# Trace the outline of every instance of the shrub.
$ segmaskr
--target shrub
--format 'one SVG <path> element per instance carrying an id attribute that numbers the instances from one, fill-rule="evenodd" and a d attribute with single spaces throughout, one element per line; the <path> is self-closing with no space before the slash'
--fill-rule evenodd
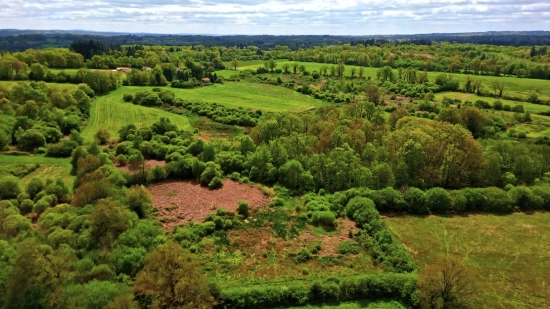
<path id="1" fill-rule="evenodd" d="M 126 155 L 122 154 L 120 154 L 116 157 L 117 159 L 117 161 L 120 166 L 126 166 L 127 162 L 128 164 L 128 159 Z"/>
<path id="2" fill-rule="evenodd" d="M 34 203 L 32 200 L 28 199 L 24 199 L 20 204 L 19 207 L 22 214 L 26 214 L 32 212 L 34 207 Z"/>
<path id="3" fill-rule="evenodd" d="M 485 193 L 486 201 L 484 210 L 489 212 L 498 213 L 507 213 L 511 211 L 511 200 L 506 191 L 502 189 L 495 187 L 489 187 L 485 189 Z"/>
<path id="4" fill-rule="evenodd" d="M 20 148 L 26 151 L 31 151 L 37 148 L 46 146 L 46 139 L 43 133 L 36 129 L 29 129 L 24 132 L 17 140 L 18 144 L 19 144 Z"/>
<path id="5" fill-rule="evenodd" d="M 502 109 L 505 111 L 511 111 L 511 106 L 506 104 L 504 104 Z"/>
<path id="6" fill-rule="evenodd" d="M 493 104 L 493 109 L 496 110 L 501 110 L 503 109 L 503 105 L 502 102 L 497 100 L 497 102 L 496 100 Z"/>
<path id="7" fill-rule="evenodd" d="M 409 212 L 417 214 L 429 214 L 429 209 L 426 203 L 426 197 L 425 192 L 415 187 L 411 187 L 408 191 L 404 197 L 405 201 L 408 206 Z"/>
<path id="8" fill-rule="evenodd" d="M 355 241 L 351 240 L 348 240 L 348 241 L 341 242 L 339 245 L 339 253 L 344 254 L 355 254 L 359 253 L 359 249 L 358 245 Z"/>
<path id="9" fill-rule="evenodd" d="M 446 212 L 451 209 L 451 198 L 448 192 L 442 188 L 433 188 L 426 191 L 426 205 L 430 211 L 437 212 Z"/>
<path id="10" fill-rule="evenodd" d="M 100 128 L 96 133 L 94 136 L 94 137 L 99 144 L 105 144 L 109 141 L 110 137 L 110 133 L 107 129 L 103 128 Z"/>
<path id="11" fill-rule="evenodd" d="M 226 219 L 228 220 L 225 220 L 224 224 L 224 228 L 227 230 L 233 228 L 233 224 L 232 220 Z"/>
<path id="12" fill-rule="evenodd" d="M 211 189 L 212 190 L 221 188 L 223 185 L 223 180 L 221 177 L 215 176 L 208 185 L 209 189 Z"/>
<path id="13" fill-rule="evenodd" d="M 123 96 L 123 100 L 126 102 L 132 102 L 134 100 L 134 96 L 133 95 L 129 93 L 125 93 Z"/>
<path id="14" fill-rule="evenodd" d="M 237 213 L 246 218 L 247 217 L 249 216 L 249 205 L 247 202 L 243 201 L 238 201 L 238 208 Z"/>
<path id="15" fill-rule="evenodd" d="M 519 209 L 524 210 L 538 209 L 542 206 L 543 202 L 542 198 L 534 194 L 528 187 L 520 186 L 516 186 L 508 191 L 508 195 L 511 199 L 513 205 L 519 207 Z"/>
<path id="16" fill-rule="evenodd" d="M 19 180 L 17 177 L 10 175 L 6 176 L 3 176 L 0 180 L 0 199 L 6 200 L 7 199 L 15 199 L 22 191 Z"/>

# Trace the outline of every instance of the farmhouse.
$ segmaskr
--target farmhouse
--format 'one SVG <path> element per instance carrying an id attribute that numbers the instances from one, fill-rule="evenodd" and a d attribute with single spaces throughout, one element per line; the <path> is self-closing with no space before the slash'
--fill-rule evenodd
<path id="1" fill-rule="evenodd" d="M 131 68 L 127 67 L 118 67 L 117 66 L 116 71 L 121 71 L 127 73 L 131 72 L 132 70 Z"/>
<path id="2" fill-rule="evenodd" d="M 202 78 L 201 81 L 202 85 L 205 86 L 212 85 L 210 78 Z"/>

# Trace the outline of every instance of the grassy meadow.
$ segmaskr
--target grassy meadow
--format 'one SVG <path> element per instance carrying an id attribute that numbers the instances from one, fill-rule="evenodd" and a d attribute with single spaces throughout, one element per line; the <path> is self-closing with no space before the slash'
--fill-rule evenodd
<path id="1" fill-rule="evenodd" d="M 21 178 L 22 184 L 25 184 L 34 177 L 38 177 L 45 180 L 50 179 L 54 179 L 61 177 L 67 185 L 72 186 L 75 177 L 70 175 L 71 168 L 70 159 L 45 157 L 42 155 L 20 156 L 0 155 L 0 170 L 6 170 L 18 169 L 26 165 L 38 164 L 39 166 L 37 169 Z"/>
<path id="2" fill-rule="evenodd" d="M 309 96 L 305 96 L 292 90 L 282 87 L 262 84 L 243 82 L 229 82 L 224 84 L 215 84 L 211 86 L 188 89 L 182 89 L 166 87 L 165 89 L 174 92 L 176 96 L 189 101 L 214 103 L 218 103 L 230 108 L 235 108 L 242 107 L 246 109 L 267 111 L 271 112 L 290 111 L 295 111 L 323 105 L 323 101 L 317 100 Z M 124 93 L 135 93 L 139 91 L 151 90 L 153 87 L 122 87 L 106 96 L 107 97 L 115 96 L 122 103 L 122 97 Z"/>
<path id="3" fill-rule="evenodd" d="M 191 130 L 191 126 L 187 117 L 171 113 L 160 109 L 141 106 L 123 102 L 122 97 L 125 92 L 132 92 L 123 87 L 106 95 L 98 97 L 93 101 L 89 120 L 85 128 L 82 133 L 83 137 L 88 140 L 92 139 L 94 134 L 101 128 L 107 128 L 111 133 L 111 139 L 118 139 L 118 130 L 123 126 L 129 124 L 135 124 L 137 127 L 150 125 L 162 117 L 167 117 L 181 129 L 186 130 Z M 136 87 L 136 89 L 145 89 Z"/>
<path id="4" fill-rule="evenodd" d="M 475 308 L 515 308 L 519 309 L 536 308 L 550 308 L 550 212 L 528 214 L 516 213 L 507 216 L 485 215 L 472 215 L 445 217 L 438 216 L 420 217 L 411 216 L 388 218 L 386 221 L 390 229 L 406 247 L 421 268 L 434 262 L 438 258 L 446 255 L 459 256 L 471 272 L 467 275 L 478 291 Z"/>
<path id="5" fill-rule="evenodd" d="M 512 108 L 516 105 L 523 105 L 524 109 L 532 113 L 543 112 L 550 111 L 550 106 L 540 104 L 536 104 L 527 102 L 522 102 L 503 99 L 491 97 L 485 97 L 479 96 L 475 94 L 458 92 L 444 92 L 435 94 L 435 100 L 441 100 L 446 97 L 453 99 L 458 99 L 463 102 L 468 101 L 474 103 L 478 100 L 482 100 L 487 102 L 492 105 L 495 101 L 501 101 L 503 105 L 510 105 Z"/>

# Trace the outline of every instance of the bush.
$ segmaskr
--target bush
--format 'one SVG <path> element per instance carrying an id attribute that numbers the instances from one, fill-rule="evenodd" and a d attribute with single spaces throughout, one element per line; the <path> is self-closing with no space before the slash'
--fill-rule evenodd
<path id="1" fill-rule="evenodd" d="M 433 212 L 446 212 L 450 210 L 452 205 L 450 196 L 448 192 L 442 188 L 433 188 L 426 191 L 426 205 L 428 209 Z"/>
<path id="2" fill-rule="evenodd" d="M 47 151 L 46 156 L 51 157 L 61 157 L 65 158 L 71 156 L 73 150 L 79 146 L 78 143 L 72 140 L 65 140 L 61 142 L 56 144 L 49 144 L 47 147 Z"/>
<path id="3" fill-rule="evenodd" d="M 126 166 L 127 162 L 128 164 L 128 159 L 126 155 L 122 154 L 119 154 L 116 158 L 119 165 L 122 166 Z"/>
<path id="4" fill-rule="evenodd" d="M 539 209 L 543 205 L 543 201 L 541 197 L 534 194 L 528 187 L 520 186 L 516 186 L 507 192 L 511 200 L 513 205 L 518 207 L 522 210 L 526 210 Z"/>
<path id="5" fill-rule="evenodd" d="M 19 207 L 22 214 L 26 214 L 32 212 L 34 207 L 34 203 L 32 200 L 28 199 L 24 199 L 20 204 Z"/>
<path id="6" fill-rule="evenodd" d="M 46 139 L 43 133 L 36 129 L 29 129 L 24 132 L 17 140 L 18 144 L 19 144 L 20 148 L 26 151 L 31 151 L 37 148 L 46 146 Z"/>
<path id="7" fill-rule="evenodd" d="M 123 100 L 126 102 L 132 102 L 134 100 L 134 96 L 133 95 L 129 93 L 125 93 L 123 96 Z"/>
<path id="8" fill-rule="evenodd" d="M 22 191 L 20 184 L 20 180 L 17 177 L 10 175 L 6 176 L 3 176 L 0 180 L 0 199 L 4 200 L 11 199 L 15 199 Z"/>
<path id="9" fill-rule="evenodd" d="M 239 201 L 238 204 L 238 211 L 237 209 L 238 214 L 246 218 L 249 216 L 249 205 L 247 202 L 243 201 Z"/>
<path id="10" fill-rule="evenodd" d="M 426 203 L 426 197 L 425 192 L 415 187 L 411 187 L 405 195 L 404 198 L 408 206 L 409 213 L 420 214 L 429 214 L 429 209 Z"/>
<path id="11" fill-rule="evenodd" d="M 110 133 L 107 129 L 103 128 L 100 128 L 96 133 L 94 136 L 94 137 L 99 144 L 105 144 L 109 141 L 110 137 Z"/>
<path id="12" fill-rule="evenodd" d="M 339 253 L 344 254 L 358 254 L 360 250 L 359 249 L 358 245 L 355 241 L 351 240 L 349 240 L 347 241 L 341 242 L 339 245 Z"/>
<path id="13" fill-rule="evenodd" d="M 512 202 L 510 198 L 507 194 L 507 192 L 502 189 L 495 187 L 489 187 L 485 189 L 485 193 L 486 201 L 484 210 L 489 212 L 498 213 L 507 213 L 511 211 L 511 206 Z"/>
<path id="14" fill-rule="evenodd" d="M 497 100 L 497 102 L 496 100 L 493 104 L 493 109 L 496 110 L 501 110 L 503 109 L 503 105 L 502 102 Z"/>
<path id="15" fill-rule="evenodd" d="M 220 177 L 217 176 L 212 179 L 212 180 L 208 185 L 209 189 L 211 189 L 212 190 L 221 188 L 223 185 L 223 179 Z"/>

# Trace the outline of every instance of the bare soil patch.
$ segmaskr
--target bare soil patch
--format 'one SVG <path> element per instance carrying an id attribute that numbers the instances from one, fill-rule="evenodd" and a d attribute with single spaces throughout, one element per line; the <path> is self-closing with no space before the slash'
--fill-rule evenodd
<path id="1" fill-rule="evenodd" d="M 241 200 L 248 202 L 251 211 L 265 205 L 269 202 L 270 198 L 264 194 L 260 188 L 247 184 L 241 184 L 231 180 L 225 179 L 222 188 L 215 190 L 210 190 L 206 187 L 201 186 L 199 183 L 187 181 L 174 181 L 157 184 L 150 186 L 149 189 L 153 197 L 153 206 L 158 209 L 158 217 L 165 228 L 170 229 L 177 225 L 190 221 L 202 222 L 208 214 L 213 213 L 215 209 L 219 208 L 229 211 L 236 211 L 238 206 L 238 201 Z"/>
<path id="2" fill-rule="evenodd" d="M 338 254 L 339 244 L 344 241 L 350 240 L 349 234 L 349 230 L 355 231 L 356 233 L 357 229 L 354 222 L 346 218 L 337 220 L 337 227 L 335 232 L 331 235 L 319 235 L 317 236 L 312 234 L 312 228 L 307 229 L 303 231 L 300 236 L 296 241 L 297 247 L 305 248 L 309 244 L 317 242 L 321 242 L 321 249 L 318 254 L 322 256 L 336 255 Z"/>

